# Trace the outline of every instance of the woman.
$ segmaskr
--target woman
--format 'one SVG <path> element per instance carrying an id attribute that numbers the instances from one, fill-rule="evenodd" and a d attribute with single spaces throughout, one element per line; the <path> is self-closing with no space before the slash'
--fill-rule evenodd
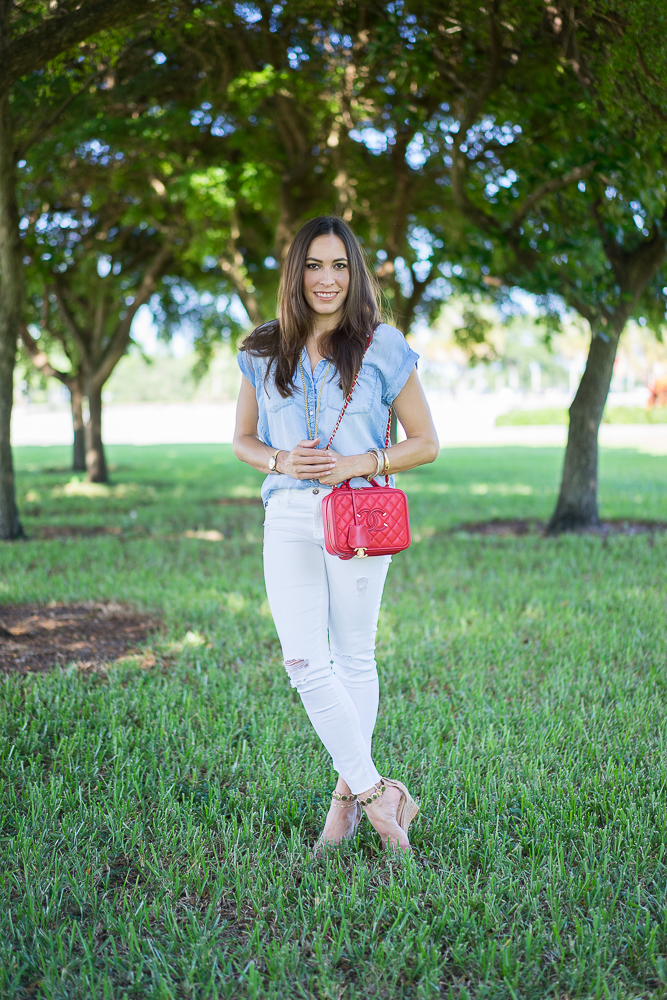
<path id="1" fill-rule="evenodd" d="M 354 234 L 340 218 L 320 217 L 305 223 L 287 253 L 279 294 L 279 319 L 256 328 L 245 341 L 239 356 L 242 379 L 233 449 L 238 458 L 267 475 L 261 491 L 265 507 L 264 566 L 268 600 L 281 643 L 286 670 L 339 775 L 319 845 L 337 844 L 355 834 L 363 809 L 385 846 L 409 851 L 408 826 L 417 809 L 403 783 L 379 776 L 371 755 L 371 742 L 378 709 L 379 687 L 374 652 L 380 602 L 391 556 L 343 560 L 325 550 L 321 504 L 324 495 L 335 485 L 350 479 L 352 487 L 367 487 L 380 464 L 377 450 L 384 448 L 388 408 L 393 406 L 407 439 L 387 450 L 390 472 L 401 472 L 435 460 L 440 447 L 416 370 L 417 357 L 398 330 L 381 322 L 375 287 Z M 359 376 L 336 435 L 335 448 L 319 447 L 331 434 L 358 371 Z"/>

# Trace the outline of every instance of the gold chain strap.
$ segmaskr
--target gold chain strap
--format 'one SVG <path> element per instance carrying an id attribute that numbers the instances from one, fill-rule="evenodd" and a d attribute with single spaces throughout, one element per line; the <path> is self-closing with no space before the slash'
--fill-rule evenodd
<path id="1" fill-rule="evenodd" d="M 312 431 L 308 409 L 307 400 L 307 391 L 305 377 L 301 359 L 299 359 L 299 366 L 303 385 L 304 399 L 304 403 L 306 414 L 308 428 L 309 440 L 315 440 L 317 436 L 319 420 L 320 403 L 323 389 L 329 369 L 331 366 L 331 362 L 328 363 L 324 373 L 318 395 L 317 401 L 314 434 Z"/>

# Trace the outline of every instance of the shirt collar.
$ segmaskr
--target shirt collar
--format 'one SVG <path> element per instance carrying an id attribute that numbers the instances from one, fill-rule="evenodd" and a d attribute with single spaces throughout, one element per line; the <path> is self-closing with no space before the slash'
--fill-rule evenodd
<path id="1" fill-rule="evenodd" d="M 305 345 L 302 350 L 301 361 L 303 368 L 307 375 L 314 379 L 321 375 L 328 362 L 324 359 L 320 360 L 313 371 L 311 373 L 311 362 Z"/>

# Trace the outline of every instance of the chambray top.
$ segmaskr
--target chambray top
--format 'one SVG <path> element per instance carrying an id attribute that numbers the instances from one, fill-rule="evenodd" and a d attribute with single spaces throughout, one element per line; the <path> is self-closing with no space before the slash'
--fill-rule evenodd
<path id="1" fill-rule="evenodd" d="M 410 348 L 401 332 L 392 326 L 382 323 L 376 329 L 371 344 L 366 353 L 358 380 L 332 445 L 332 449 L 343 455 L 361 454 L 374 447 L 384 448 L 389 407 L 404 386 L 418 359 L 418 355 Z M 271 376 L 264 382 L 268 361 L 241 351 L 238 355 L 238 363 L 242 373 L 255 389 L 259 414 L 257 434 L 262 441 L 275 449 L 290 451 L 300 440 L 309 438 L 301 372 L 297 365 L 294 394 L 286 398 L 281 397 Z M 313 373 L 307 350 L 304 346 L 301 358 L 306 385 L 306 397 L 311 427 L 314 433 L 318 394 L 322 388 L 317 436 L 322 439 L 321 448 L 325 447 L 334 428 L 345 399 L 340 386 L 336 369 L 332 366 L 324 380 L 328 362 L 320 359 Z M 317 480 L 297 480 L 285 475 L 269 474 L 262 485 L 261 495 L 265 505 L 273 489 L 309 489 Z M 364 478 L 354 478 L 350 484 L 355 487 L 369 487 Z"/>

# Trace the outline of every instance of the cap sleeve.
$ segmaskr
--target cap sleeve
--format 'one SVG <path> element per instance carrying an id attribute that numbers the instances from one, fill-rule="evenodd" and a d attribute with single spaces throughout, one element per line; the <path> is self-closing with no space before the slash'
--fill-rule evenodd
<path id="1" fill-rule="evenodd" d="M 386 324 L 380 324 L 375 332 L 369 353 L 369 359 L 376 367 L 379 373 L 382 385 L 382 401 L 385 406 L 390 406 L 407 381 L 418 360 L 419 355 L 411 349 L 402 333 L 397 329 Z"/>
<path id="2" fill-rule="evenodd" d="M 251 360 L 246 351 L 239 351 L 237 354 L 237 362 L 242 373 L 251 384 L 256 388 L 256 377 Z"/>

